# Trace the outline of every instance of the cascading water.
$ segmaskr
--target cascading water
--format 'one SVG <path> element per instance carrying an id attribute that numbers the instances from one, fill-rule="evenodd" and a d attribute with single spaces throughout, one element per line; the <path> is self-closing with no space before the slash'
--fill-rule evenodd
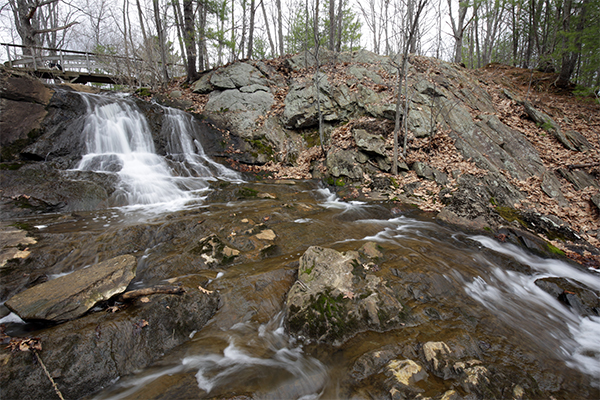
<path id="1" fill-rule="evenodd" d="M 193 141 L 191 134 L 195 128 L 192 117 L 178 110 L 162 107 L 164 114 L 162 132 L 168 138 L 167 147 L 169 154 L 165 157 L 157 155 L 150 128 L 146 119 L 134 102 L 125 98 L 118 99 L 92 95 L 83 95 L 88 109 L 84 133 L 87 151 L 76 169 L 80 170 L 111 173 L 116 173 L 120 179 L 120 186 L 112 197 L 112 205 L 119 206 L 176 203 L 182 204 L 199 196 L 208 188 L 210 180 L 221 179 L 231 181 L 240 181 L 240 175 L 209 159 L 198 141 Z"/>

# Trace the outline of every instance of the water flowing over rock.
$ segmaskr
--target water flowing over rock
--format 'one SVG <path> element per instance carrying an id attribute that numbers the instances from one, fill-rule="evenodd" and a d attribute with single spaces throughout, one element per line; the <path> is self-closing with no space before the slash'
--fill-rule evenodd
<path id="1" fill-rule="evenodd" d="M 14 296 L 6 302 L 6 306 L 25 320 L 42 320 L 58 322 L 74 319 L 84 314 L 97 303 L 108 299 L 115 295 L 123 292 L 134 277 L 137 264 L 135 257 L 127 255 L 102 262 L 30 288 Z"/>

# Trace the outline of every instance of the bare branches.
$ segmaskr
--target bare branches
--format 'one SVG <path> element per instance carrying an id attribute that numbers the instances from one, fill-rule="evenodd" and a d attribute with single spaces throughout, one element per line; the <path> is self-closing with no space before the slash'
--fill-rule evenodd
<path id="1" fill-rule="evenodd" d="M 67 29 L 79 23 L 80 22 L 74 21 L 64 26 L 57 27 L 51 28 L 46 29 L 34 30 L 35 34 L 41 34 L 55 32 Z"/>

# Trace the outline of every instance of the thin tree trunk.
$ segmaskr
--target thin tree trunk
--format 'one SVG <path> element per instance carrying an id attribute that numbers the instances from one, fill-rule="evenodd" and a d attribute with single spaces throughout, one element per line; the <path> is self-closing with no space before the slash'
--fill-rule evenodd
<path id="1" fill-rule="evenodd" d="M 182 14 L 180 7 L 179 0 L 173 0 L 172 2 L 177 30 L 178 41 L 179 41 L 181 52 L 183 63 L 185 65 L 187 65 L 186 52 L 184 44 L 183 26 L 184 26 Z"/>
<path id="2" fill-rule="evenodd" d="M 253 56 L 254 27 L 255 23 L 255 10 L 256 12 L 255 4 L 255 0 L 250 0 L 250 17 L 249 26 L 248 45 L 247 58 L 251 59 Z"/>
<path id="3" fill-rule="evenodd" d="M 281 0 L 277 0 L 276 2 L 277 10 L 277 18 L 278 22 L 277 27 L 278 31 L 279 49 L 280 56 L 284 56 L 284 46 L 283 29 L 282 8 L 281 4 Z"/>
<path id="4" fill-rule="evenodd" d="M 344 0 L 339 0 L 338 6 L 336 28 L 337 37 L 336 42 L 335 51 L 339 53 L 340 51 L 341 53 L 342 32 L 343 20 L 343 6 Z M 351 48 L 350 51 L 352 50 Z"/>
<path id="5" fill-rule="evenodd" d="M 154 14 L 157 31 L 158 38 L 159 42 L 162 72 L 162 83 L 165 84 L 169 81 L 167 66 L 166 45 L 164 32 L 161 17 L 160 19 L 159 0 L 153 0 L 153 4 Z"/>
<path id="6" fill-rule="evenodd" d="M 246 58 L 246 33 L 247 25 L 246 27 L 247 22 L 246 13 L 247 9 L 246 4 L 247 0 L 242 0 L 242 31 L 240 43 L 241 43 L 240 53 L 242 59 Z"/>
<path id="7" fill-rule="evenodd" d="M 333 52 L 335 49 L 335 35 L 336 29 L 335 6 L 335 0 L 329 0 L 329 29 L 328 46 L 329 50 Z"/>
<path id="8" fill-rule="evenodd" d="M 236 44 L 235 37 L 235 0 L 232 0 L 231 15 L 231 61 L 235 61 L 237 58 Z"/>
<path id="9" fill-rule="evenodd" d="M 145 47 L 147 44 L 147 37 L 145 28 L 144 23 L 144 18 L 141 7 L 140 0 L 136 0 L 136 2 L 140 26 L 142 32 L 143 42 Z"/>
<path id="10" fill-rule="evenodd" d="M 263 17 L 265 21 L 265 25 L 268 39 L 271 51 L 271 56 L 275 58 L 276 54 L 274 43 L 271 34 L 269 26 L 269 21 L 267 17 L 266 11 L 264 3 L 264 0 L 260 0 L 261 4 L 261 8 L 263 13 Z"/>

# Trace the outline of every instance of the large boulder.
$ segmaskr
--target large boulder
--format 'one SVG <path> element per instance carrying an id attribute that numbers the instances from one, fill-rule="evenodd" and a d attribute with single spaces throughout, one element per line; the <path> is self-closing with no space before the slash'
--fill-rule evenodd
<path id="1" fill-rule="evenodd" d="M 37 137 L 43 120 L 47 114 L 46 108 L 53 94 L 52 90 L 48 88 L 39 81 L 25 74 L 18 74 L 5 70 L 3 67 L 0 71 L 0 133 L 0 152 L 2 161 L 9 161 L 15 157 L 19 150 Z"/>
<path id="2" fill-rule="evenodd" d="M 298 269 L 298 279 L 289 291 L 286 303 L 286 326 L 292 334 L 311 340 L 339 345 L 357 333 L 368 330 L 382 331 L 400 326 L 403 307 L 394 293 L 381 278 L 373 273 L 378 269 L 377 263 L 383 256 L 372 243 L 366 245 L 358 252 L 353 251 L 342 253 L 335 250 L 312 245 L 301 257 Z"/>
<path id="3" fill-rule="evenodd" d="M 79 270 L 72 273 L 46 282 L 28 289 L 14 296 L 4 304 L 24 320 L 43 320 L 57 322 L 74 319 L 84 314 L 100 301 L 107 300 L 113 296 L 123 292 L 134 277 L 137 264 L 135 257 L 130 255 L 123 255 Z"/>
<path id="4" fill-rule="evenodd" d="M 62 212 L 92 210 L 108 206 L 110 196 L 115 190 L 118 184 L 118 178 L 115 174 L 98 173 L 87 171 L 62 171 L 43 163 L 34 163 L 25 165 L 17 169 L 4 171 L 0 176 L 0 187 L 2 191 L 2 200 L 0 204 L 0 210 L 8 216 L 21 216 L 38 213 L 64 211 Z"/>
<path id="5" fill-rule="evenodd" d="M 268 87 L 263 85 L 254 84 L 250 86 L 223 90 L 219 90 L 212 92 L 206 105 L 205 112 L 211 114 L 214 119 L 225 121 L 230 126 L 241 136 L 247 136 L 252 137 L 252 132 L 257 126 L 257 120 L 262 116 L 266 115 L 273 105 L 274 99 L 273 95 Z"/>

